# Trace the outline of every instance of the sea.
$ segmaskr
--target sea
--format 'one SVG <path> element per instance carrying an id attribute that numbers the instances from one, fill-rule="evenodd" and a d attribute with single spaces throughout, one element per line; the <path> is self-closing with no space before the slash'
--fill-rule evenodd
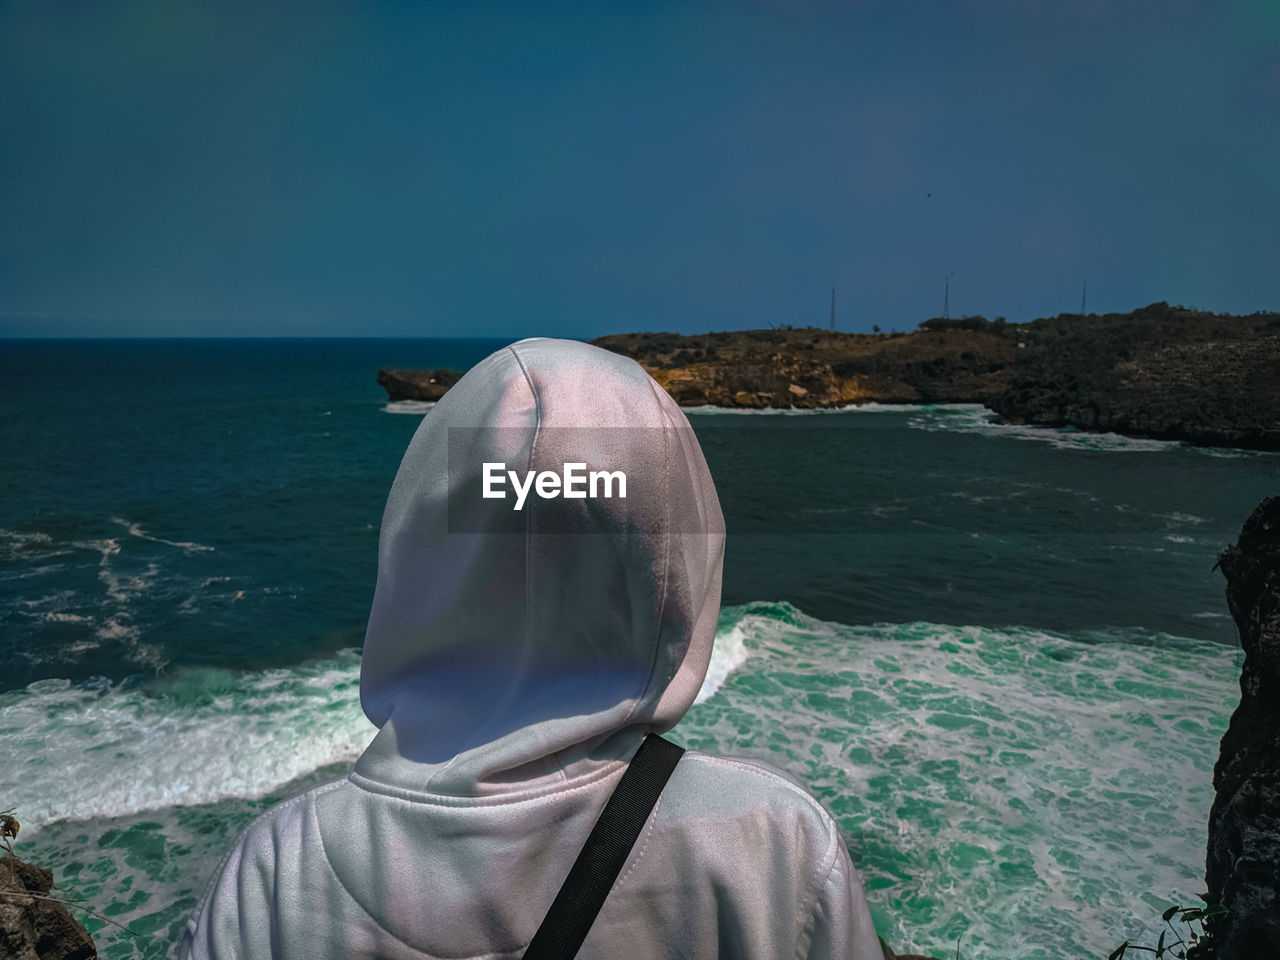
<path id="1" fill-rule="evenodd" d="M 836 819 L 864 880 L 878 932 L 898 951 L 967 958 L 1102 958 L 1125 940 L 1155 945 L 1165 907 L 1199 902 L 1217 746 L 1239 697 L 1240 646 L 1215 560 L 1262 497 L 1280 493 L 1280 455 L 999 423 L 982 405 L 867 406 L 839 412 L 687 411 L 715 478 L 728 530 L 722 608 L 712 666 L 698 701 L 670 736 L 690 748 L 762 759 L 802 779 Z M 404 450 L 430 404 L 389 401 L 374 379 L 380 367 L 465 369 L 504 343 L 496 340 L 0 340 L 0 806 L 22 824 L 13 851 L 47 867 L 109 960 L 170 957 L 182 926 L 239 829 L 285 795 L 342 775 L 375 733 L 358 706 L 360 649 L 376 576 L 376 547 L 383 504 Z"/>

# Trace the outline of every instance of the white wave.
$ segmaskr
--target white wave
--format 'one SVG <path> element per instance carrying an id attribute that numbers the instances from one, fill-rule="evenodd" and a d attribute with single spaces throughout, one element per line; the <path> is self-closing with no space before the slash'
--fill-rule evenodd
<path id="1" fill-rule="evenodd" d="M 364 716 L 359 703 L 359 653 L 348 649 L 332 658 L 291 667 L 239 674 L 220 669 L 189 669 L 144 686 L 111 684 L 104 680 L 76 686 L 64 679 L 41 680 L 23 690 L 0 694 L 0 729 L 21 730 L 22 736 L 6 738 L 6 763 L 0 766 L 0 797 L 33 826 L 65 819 L 126 815 L 178 805 L 203 804 L 223 799 L 259 797 L 331 764 L 354 761 L 377 732 Z M 706 701 L 750 656 L 742 630 L 732 625 L 717 636 L 709 670 L 696 702 Z M 98 629 L 103 639 L 132 642 L 135 658 L 147 654 L 129 621 L 112 619 Z"/>
<path id="2" fill-rule="evenodd" d="M 75 591 L 71 590 L 63 590 L 56 593 L 32 600 L 25 600 L 21 601 L 22 605 L 30 608 L 47 607 L 45 606 L 58 607 L 65 606 L 75 595 Z"/>
<path id="3" fill-rule="evenodd" d="M 1160 518 L 1183 523 L 1189 523 L 1202 524 L 1208 522 L 1208 519 L 1192 514 L 1177 511 L 1166 514 L 1157 514 L 1156 516 Z"/>
<path id="4" fill-rule="evenodd" d="M 332 763 L 353 761 L 377 732 L 361 712 L 358 695 L 359 654 L 345 650 L 331 660 L 239 675 L 219 670 L 189 670 L 148 686 L 127 688 L 103 682 L 75 687 L 67 680 L 41 680 L 20 691 L 0 694 L 0 729 L 22 730 L 22 736 L 6 736 L 4 765 L 0 765 L 0 798 L 32 827 L 58 820 L 125 815 L 177 805 L 201 804 L 232 797 L 257 797 Z"/>
<path id="5" fill-rule="evenodd" d="M 958 404 L 947 410 L 928 411 L 907 421 L 911 428 L 935 432 L 960 432 L 1048 443 L 1061 449 L 1139 452 L 1153 452 L 1180 448 L 1184 445 L 1178 442 L 1131 437 L 1115 433 L 1099 433 L 1082 431 L 1069 427 L 1062 428 L 996 423 L 997 413 L 981 404 L 973 404 L 964 409 Z"/>
<path id="6" fill-rule="evenodd" d="M 766 761 L 803 780 L 836 815 L 853 851 L 893 851 L 890 860 L 867 858 L 860 866 L 872 881 L 873 910 L 883 903 L 886 938 L 905 947 L 944 942 L 950 917 L 915 904 L 983 902 L 966 931 L 964 956 L 1023 956 L 1034 952 L 1070 921 L 1071 937 L 1061 944 L 1061 956 L 1103 955 L 1125 936 L 1124 925 L 1153 912 L 1148 898 L 1190 894 L 1199 886 L 1203 860 L 1203 827 L 1212 799 L 1212 764 L 1233 703 L 1241 653 L 1236 648 L 1148 631 L 1115 629 L 1065 636 L 1025 627 L 993 628 L 924 623 L 853 626 L 816 620 L 785 604 L 752 604 L 726 613 L 753 653 L 741 669 L 757 682 L 730 684 L 683 719 L 672 735 L 680 742 Z"/>
<path id="7" fill-rule="evenodd" d="M 118 517 L 112 517 L 112 522 L 125 527 L 130 535 L 138 538 L 179 548 L 188 554 L 202 552 L 213 552 L 213 547 L 192 542 L 185 542 L 173 541 L 158 537 L 149 534 L 139 525 Z"/>
<path id="8" fill-rule="evenodd" d="M 0 542 L 11 543 L 24 547 L 38 544 L 45 545 L 52 543 L 51 535 L 39 531 L 25 532 L 12 530 L 5 528 L 0 528 Z"/>
<path id="9" fill-rule="evenodd" d="M 60 611 L 47 611 L 36 615 L 36 619 L 41 622 L 52 623 L 89 623 L 93 622 L 92 617 L 84 615 Z"/>
<path id="10" fill-rule="evenodd" d="M 808 408 L 783 408 L 771 407 L 757 408 L 702 405 L 681 407 L 685 414 L 779 415 L 827 415 L 865 413 L 914 413 L 923 411 L 961 412 L 986 409 L 979 404 L 886 404 L 871 401 L 859 404 L 853 403 L 836 407 Z"/>
<path id="11" fill-rule="evenodd" d="M 151 589 L 155 584 L 159 571 L 159 565 L 154 562 L 149 562 L 145 571 L 141 573 L 123 575 L 110 568 L 105 555 L 99 573 L 99 579 L 106 587 L 107 596 L 118 603 L 124 604 Z"/>
<path id="12" fill-rule="evenodd" d="M 76 548 L 98 552 L 102 558 L 102 562 L 106 563 L 109 558 L 121 552 L 118 540 L 113 538 L 97 540 L 73 541 L 70 545 Z"/>
<path id="13" fill-rule="evenodd" d="M 1061 449 L 1131 452 L 1155 452 L 1175 450 L 1187 450 L 1206 456 L 1229 459 L 1278 456 L 1274 453 L 1238 448 L 1201 446 L 1180 441 L 1138 437 L 1111 432 L 1096 432 L 1080 430 L 1074 427 L 1056 427 L 997 423 L 998 413 L 980 404 L 939 405 L 932 409 L 916 408 L 927 414 L 938 413 L 942 416 L 922 416 L 908 421 L 909 427 L 930 431 L 947 431 L 975 433 L 989 436 L 1048 443 Z"/>
<path id="14" fill-rule="evenodd" d="M 16 558 L 27 552 L 38 550 L 45 553 L 52 545 L 52 537 L 45 533 L 37 531 L 27 532 L 17 531 L 4 528 L 0 528 L 0 543 L 7 558 Z"/>
<path id="15" fill-rule="evenodd" d="M 133 624 L 127 622 L 125 615 L 117 615 L 110 618 L 95 629 L 96 636 L 102 640 L 137 640 L 141 634 L 140 628 Z"/>
<path id="16" fill-rule="evenodd" d="M 184 598 L 178 605 L 177 612 L 188 616 L 200 614 L 204 608 L 199 604 L 204 603 L 219 606 L 231 604 L 243 600 L 246 594 L 246 589 L 238 589 L 227 592 L 207 594 L 193 593 Z M 231 578 L 209 578 L 215 580 L 228 580 Z M 202 586 L 208 587 L 209 582 L 207 579 Z"/>
<path id="17" fill-rule="evenodd" d="M 389 402 L 382 408 L 383 412 L 399 414 L 423 415 L 436 405 L 434 401 L 402 400 Z"/>
<path id="18" fill-rule="evenodd" d="M 74 658 L 87 651 L 97 649 L 100 645 L 94 641 L 86 640 L 80 640 L 72 643 L 63 648 L 62 653 L 70 656 Z"/>
<path id="19" fill-rule="evenodd" d="M 35 599 L 21 601 L 23 615 L 41 623 L 83 626 L 85 633 L 77 639 L 54 647 L 36 645 L 20 650 L 19 655 L 30 662 L 76 661 L 84 651 L 98 648 L 105 642 L 117 645 L 123 657 L 130 662 L 158 671 L 167 664 L 167 654 L 162 646 L 144 641 L 142 628 L 135 620 L 132 602 L 157 586 L 161 565 L 149 560 L 143 570 L 123 571 L 119 569 L 122 547 L 120 540 L 113 537 L 66 542 L 65 546 L 72 549 L 90 551 L 99 555 L 97 578 L 102 585 L 105 596 L 85 596 L 71 590 L 64 590 Z M 212 549 L 202 545 L 181 543 L 150 537 L 144 530 L 118 518 L 113 518 L 133 535 L 179 548 L 189 553 Z M 53 542 L 45 535 L 37 535 L 35 542 L 46 544 Z"/>
<path id="20" fill-rule="evenodd" d="M 710 663 L 703 684 L 693 703 L 700 704 L 711 698 L 729 677 L 749 659 L 750 655 L 742 629 L 736 624 L 728 630 L 717 633 Z"/>
<path id="21" fill-rule="evenodd" d="M 36 578 L 62 569 L 61 564 L 44 564 L 46 565 L 24 567 L 17 570 L 11 570 L 0 573 L 0 581 L 12 581 Z"/>
<path id="22" fill-rule="evenodd" d="M 1280 451 L 1264 451 L 1230 447 L 1208 446 L 1197 446 L 1196 451 L 1202 455 L 1216 458 L 1229 459 L 1235 459 L 1265 457 L 1280 457 Z"/>

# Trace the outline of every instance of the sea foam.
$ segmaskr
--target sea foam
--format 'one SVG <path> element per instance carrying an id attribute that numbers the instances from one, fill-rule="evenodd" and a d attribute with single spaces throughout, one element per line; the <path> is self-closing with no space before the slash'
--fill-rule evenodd
<path id="1" fill-rule="evenodd" d="M 853 626 L 818 621 L 786 604 L 753 604 L 729 612 L 750 656 L 710 699 L 694 707 L 671 735 L 686 746 L 763 760 L 803 780 L 836 818 L 868 886 L 878 930 L 896 947 L 949 956 L 959 936 L 966 958 L 1103 956 L 1176 899 L 1191 899 L 1202 885 L 1204 831 L 1212 798 L 1211 767 L 1237 693 L 1238 649 L 1142 630 L 1105 630 L 1064 636 L 1024 627 L 993 628 L 922 623 Z"/>
<path id="2" fill-rule="evenodd" d="M 949 404 L 897 404 L 871 401 L 859 404 L 852 404 L 836 407 L 802 408 L 798 407 L 764 407 L 760 408 L 707 405 L 686 406 L 681 409 L 687 414 L 717 414 L 759 416 L 799 416 L 852 414 L 917 413 L 922 410 L 968 412 L 986 410 L 982 405 L 965 403 Z"/>
<path id="3" fill-rule="evenodd" d="M 896 946 L 951 956 L 957 937 L 968 960 L 1103 956 L 1127 937 L 1144 935 L 1164 906 L 1200 890 L 1212 761 L 1236 697 L 1240 650 L 1150 631 L 1116 629 L 1061 635 L 1025 627 L 994 628 L 926 623 L 847 625 L 817 620 L 784 602 L 722 609 L 706 684 L 671 737 L 689 748 L 759 759 L 799 777 L 833 815 L 864 878 L 878 931 Z M 28 828 L 22 836 L 71 874 L 68 889 L 112 916 L 179 922 L 234 832 L 274 797 L 342 771 L 374 734 L 358 704 L 358 653 L 351 650 L 283 670 L 187 670 L 141 687 L 45 680 L 0 696 L 0 730 L 11 753 L 0 771 L 0 794 Z M 164 869 L 136 870 L 130 864 L 163 843 Z M 88 867 L 115 872 L 111 884 L 85 878 Z M 105 942 L 129 939 L 103 929 Z"/>
<path id="4" fill-rule="evenodd" d="M 211 668 L 187 668 L 147 684 L 120 685 L 101 680 L 75 685 L 64 679 L 46 679 L 0 695 L 0 733 L 5 734 L 7 763 L 0 767 L 0 796 L 31 828 L 64 819 L 127 816 L 168 807 L 202 805 L 232 798 L 260 798 L 323 767 L 354 761 L 376 733 L 359 706 L 359 653 L 347 649 L 334 656 L 282 669 L 242 672 Z M 698 702 L 707 700 L 749 657 L 740 632 L 731 624 L 719 632 Z"/>
<path id="5" fill-rule="evenodd" d="M 204 804 L 227 798 L 259 796 L 327 764 L 354 759 L 376 732 L 361 711 L 358 699 L 359 656 L 347 650 L 332 658 L 285 669 L 241 673 L 205 668 L 178 670 L 170 677 L 144 685 L 125 686 L 100 682 L 76 685 L 57 679 L 37 681 L 23 690 L 0 694 L 0 729 L 6 733 L 6 764 L 0 768 L 0 793 L 31 827 L 63 819 L 120 816 L 177 805 Z"/>
<path id="6" fill-rule="evenodd" d="M 383 412 L 398 414 L 423 415 L 435 406 L 435 401 L 402 400 L 400 401 L 390 401 L 382 407 Z"/>

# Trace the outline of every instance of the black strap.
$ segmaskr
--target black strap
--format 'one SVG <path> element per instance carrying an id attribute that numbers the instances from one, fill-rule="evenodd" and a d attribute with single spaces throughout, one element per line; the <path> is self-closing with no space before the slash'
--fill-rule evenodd
<path id="1" fill-rule="evenodd" d="M 523 956 L 523 960 L 572 960 L 579 949 L 670 776 L 685 749 L 655 734 L 648 734 L 606 804 L 555 899 Z"/>

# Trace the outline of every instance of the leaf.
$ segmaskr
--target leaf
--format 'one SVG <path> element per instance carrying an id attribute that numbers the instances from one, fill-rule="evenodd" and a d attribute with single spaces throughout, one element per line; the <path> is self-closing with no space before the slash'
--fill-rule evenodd
<path id="1" fill-rule="evenodd" d="M 1121 960 L 1130 943 L 1127 939 L 1114 951 L 1108 956 L 1107 960 Z"/>
<path id="2" fill-rule="evenodd" d="M 1181 918 L 1183 922 L 1187 922 L 1201 919 L 1203 915 L 1203 910 L 1199 908 L 1189 908 L 1184 910 Z"/>
<path id="3" fill-rule="evenodd" d="M 1181 909 L 1177 904 L 1166 909 L 1162 914 L 1162 921 L 1168 922 L 1173 916 L 1176 913 Z"/>
<path id="4" fill-rule="evenodd" d="M 1163 954 L 1166 935 L 1166 931 L 1161 931 L 1158 941 L 1155 955 L 1157 958 L 1161 958 Z"/>

